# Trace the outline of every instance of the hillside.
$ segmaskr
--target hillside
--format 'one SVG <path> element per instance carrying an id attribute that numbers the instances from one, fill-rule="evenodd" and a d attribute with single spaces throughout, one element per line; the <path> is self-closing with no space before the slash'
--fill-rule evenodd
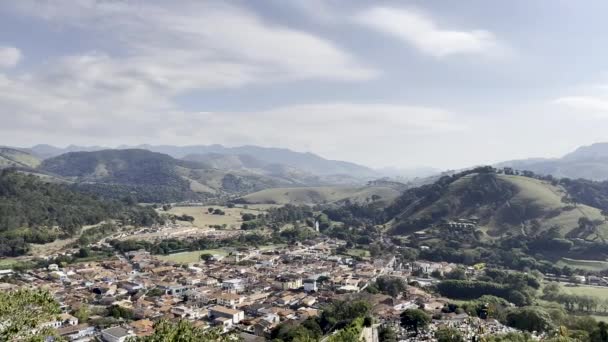
<path id="1" fill-rule="evenodd" d="M 116 219 L 125 224 L 140 225 L 150 225 L 160 220 L 154 209 L 133 205 L 129 205 L 116 201 L 101 201 L 80 193 L 72 191 L 66 185 L 48 183 L 35 176 L 5 170 L 0 172 L 0 256 L 14 256 L 23 254 L 27 252 L 29 243 L 48 243 L 59 237 L 64 237 L 76 235 L 84 225 L 92 225 L 108 219 Z"/>
<path id="2" fill-rule="evenodd" d="M 390 187 L 366 186 L 368 187 L 316 187 L 294 188 L 285 188 L 267 189 L 244 196 L 240 199 L 245 203 L 255 204 L 259 203 L 282 204 L 292 204 L 296 205 L 303 204 L 313 205 L 316 204 L 333 203 L 348 200 L 362 203 L 375 199 L 390 202 L 400 194 L 400 192 Z"/>
<path id="3" fill-rule="evenodd" d="M 479 219 L 479 228 L 490 237 L 503 237 L 507 235 L 538 235 L 555 227 L 559 227 L 559 234 L 563 237 L 589 239 L 608 238 L 608 225 L 600 209 L 583 204 L 573 205 L 564 199 L 572 197 L 560 183 L 520 176 L 489 173 L 471 173 L 453 177 L 446 177 L 432 185 L 406 191 L 389 210 L 396 216 L 393 225 L 396 233 L 408 233 L 437 224 L 444 220 L 454 220 L 475 217 Z M 593 223 L 593 228 L 581 229 L 579 222 L 583 218 Z"/>
<path id="4" fill-rule="evenodd" d="M 576 179 L 580 178 L 592 180 L 608 180 L 608 143 L 598 143 L 588 146 L 583 146 L 561 158 L 551 159 L 545 159 L 541 158 L 509 161 L 497 164 L 498 167 L 512 167 L 519 170 L 527 170 L 544 175 L 551 175 L 558 178 L 572 178 Z"/>
<path id="5" fill-rule="evenodd" d="M 6 147 L 0 147 L 0 168 L 13 167 L 32 168 L 36 168 L 40 164 L 40 160 L 35 156 L 24 151 L 12 148 Z"/>

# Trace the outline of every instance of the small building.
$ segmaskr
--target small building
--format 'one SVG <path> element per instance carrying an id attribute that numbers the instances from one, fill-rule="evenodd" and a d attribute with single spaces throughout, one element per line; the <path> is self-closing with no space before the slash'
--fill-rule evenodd
<path id="1" fill-rule="evenodd" d="M 282 290 L 292 290 L 301 288 L 303 284 L 302 279 L 302 277 L 296 275 L 288 274 L 289 275 L 284 275 L 279 277 L 278 280 L 280 284 Z"/>
<path id="2" fill-rule="evenodd" d="M 244 320 L 244 311 L 228 308 L 221 306 L 217 305 L 210 308 L 209 311 L 209 317 L 214 320 L 218 318 L 228 318 L 232 320 L 232 323 L 237 324 L 243 320 Z"/>
<path id="3" fill-rule="evenodd" d="M 318 288 L 317 283 L 315 279 L 306 279 L 308 280 L 304 280 L 303 284 L 305 293 L 306 292 L 317 292 L 318 290 Z"/>
<path id="4" fill-rule="evenodd" d="M 108 328 L 101 331 L 101 336 L 104 341 L 109 342 L 125 342 L 129 338 L 135 336 L 132 331 L 122 327 L 118 326 L 116 327 Z"/>
<path id="5" fill-rule="evenodd" d="M 222 289 L 223 289 L 230 292 L 237 292 L 235 293 L 241 292 L 244 290 L 244 286 L 243 281 L 242 279 L 229 279 L 231 280 L 226 280 L 222 282 Z"/>

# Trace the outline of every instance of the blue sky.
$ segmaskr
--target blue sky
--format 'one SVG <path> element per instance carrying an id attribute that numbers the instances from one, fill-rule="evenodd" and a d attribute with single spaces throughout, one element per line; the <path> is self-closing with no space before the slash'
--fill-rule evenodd
<path id="1" fill-rule="evenodd" d="M 230 146 L 252 144 L 315 152 L 327 158 L 348 160 L 372 166 L 457 168 L 518 158 L 560 156 L 579 146 L 608 140 L 608 22 L 604 20 L 608 5 L 605 1 L 364 1 L 318 0 L 218 1 L 23 0 L 0 3 L 0 144 L 26 146 L 39 143 L 117 146 L 123 144 L 222 144 Z"/>

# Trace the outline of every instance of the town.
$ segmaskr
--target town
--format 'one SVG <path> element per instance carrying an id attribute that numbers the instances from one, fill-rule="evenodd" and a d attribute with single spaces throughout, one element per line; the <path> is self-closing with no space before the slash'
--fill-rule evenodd
<path id="1" fill-rule="evenodd" d="M 337 239 L 317 238 L 304 243 L 261 250 L 253 247 L 235 249 L 227 255 L 202 255 L 200 261 L 186 264 L 164 261 L 144 250 L 130 251 L 102 261 L 64 265 L 50 264 L 46 269 L 35 269 L 12 276 L 11 281 L 0 284 L 4 291 L 22 287 L 47 289 L 59 303 L 63 312 L 56 321 L 46 322 L 41 325 L 56 328 L 59 335 L 70 341 L 91 341 L 97 338 L 110 342 L 123 341 L 132 336 L 146 336 L 153 333 L 155 323 L 161 319 L 190 321 L 198 327 L 204 329 L 220 328 L 223 333 L 232 333 L 246 341 L 265 341 L 270 339 L 274 330 L 281 324 L 300 324 L 308 318 L 318 316 L 325 305 L 334 301 L 364 300 L 370 304 L 374 324 L 361 330 L 361 339 L 370 342 L 378 341 L 378 331 L 384 327 L 393 328 L 402 339 L 421 341 L 431 339 L 437 329 L 445 326 L 459 329 L 468 339 L 478 336 L 516 331 L 490 319 L 485 320 L 462 313 L 445 313 L 450 300 L 432 295 L 423 288 L 436 283 L 437 279 L 419 277 L 415 274 L 440 274 L 452 272 L 458 265 L 446 263 L 422 262 L 403 263 L 394 256 L 364 260 L 358 260 L 334 253 L 346 243 Z M 413 308 L 422 309 L 435 319 L 423 334 L 413 337 L 399 324 L 402 311 Z M 379 278 L 394 279 L 418 286 L 408 286 L 392 296 L 367 291 Z M 476 272 L 471 267 L 467 272 Z"/>

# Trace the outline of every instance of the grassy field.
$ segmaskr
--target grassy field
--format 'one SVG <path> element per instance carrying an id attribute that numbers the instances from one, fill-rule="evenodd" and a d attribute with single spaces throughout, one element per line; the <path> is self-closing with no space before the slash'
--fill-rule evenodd
<path id="1" fill-rule="evenodd" d="M 608 316 L 591 315 L 590 317 L 594 318 L 596 321 L 601 322 L 608 323 Z"/>
<path id="2" fill-rule="evenodd" d="M 239 229 L 242 222 L 241 215 L 245 213 L 259 214 L 265 211 L 263 210 L 255 208 L 249 209 L 245 209 L 237 207 L 233 208 L 229 208 L 221 206 L 176 206 L 169 210 L 169 214 L 179 215 L 183 215 L 185 214 L 194 217 L 194 221 L 191 226 L 202 228 L 209 228 L 209 226 L 218 225 L 225 225 L 229 228 L 234 229 Z M 207 213 L 209 208 L 218 208 L 225 212 L 225 215 L 215 215 Z M 189 225 L 189 223 L 181 222 L 184 225 Z"/>
<path id="3" fill-rule="evenodd" d="M 560 286 L 562 292 L 566 293 L 578 295 L 583 295 L 595 297 L 601 299 L 608 299 L 608 287 L 599 287 L 583 285 L 570 287 L 571 286 L 564 286 Z"/>
<path id="4" fill-rule="evenodd" d="M 203 254 L 209 254 L 225 256 L 229 253 L 223 249 L 209 249 L 207 250 L 199 250 L 195 251 L 178 253 L 166 255 L 159 255 L 158 258 L 165 261 L 170 261 L 178 263 L 191 263 L 200 261 L 200 256 Z"/>
<path id="5" fill-rule="evenodd" d="M 347 255 L 357 257 L 369 257 L 370 255 L 369 251 L 362 249 L 348 249 L 346 253 Z"/>
<path id="6" fill-rule="evenodd" d="M 608 269 L 608 261 L 586 260 L 580 260 L 567 258 L 563 258 L 558 261 L 556 265 L 560 267 L 566 266 L 566 265 L 572 268 L 576 268 L 589 271 L 600 271 Z"/>
<path id="7" fill-rule="evenodd" d="M 0 269 L 9 269 L 19 262 L 18 259 L 14 258 L 6 258 L 4 259 L 0 259 Z"/>
<path id="8" fill-rule="evenodd" d="M 244 196 L 243 199 L 250 203 L 295 204 L 293 205 L 306 204 L 317 204 L 335 202 L 349 198 L 353 201 L 362 202 L 374 195 L 380 196 L 382 200 L 392 200 L 399 195 L 399 191 L 386 187 L 355 187 L 337 186 L 335 187 L 313 187 L 291 188 L 277 188 L 264 190 Z"/>

